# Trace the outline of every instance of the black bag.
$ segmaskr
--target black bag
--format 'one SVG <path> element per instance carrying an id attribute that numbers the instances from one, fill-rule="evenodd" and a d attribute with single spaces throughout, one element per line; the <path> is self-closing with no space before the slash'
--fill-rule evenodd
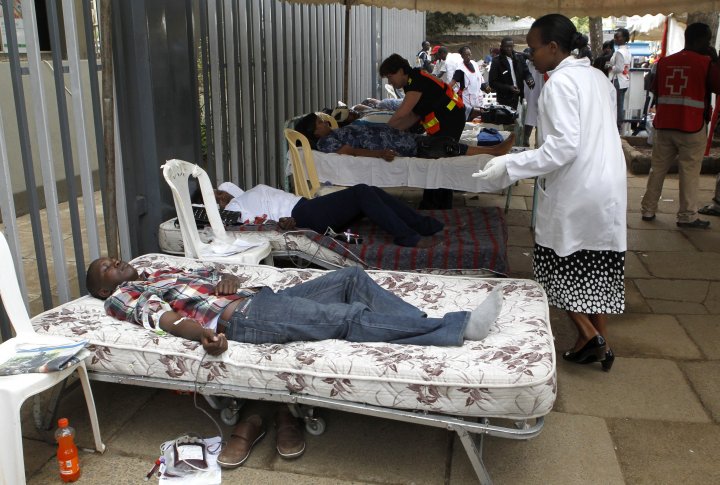
<path id="1" fill-rule="evenodd" d="M 239 220 L 241 216 L 241 212 L 223 210 L 219 210 L 221 220 L 224 226 L 242 225 L 242 221 Z M 196 224 L 203 227 L 210 224 L 206 209 L 204 207 L 196 206 L 193 209 L 193 213 Z"/>
<path id="2" fill-rule="evenodd" d="M 450 136 L 423 136 L 418 138 L 417 145 L 417 152 L 416 156 L 420 158 L 434 159 L 446 157 L 452 157 L 460 155 L 460 143 Z"/>
<path id="3" fill-rule="evenodd" d="M 518 113 L 510 107 L 502 105 L 495 105 L 481 109 L 481 118 L 483 122 L 488 123 L 504 125 L 505 124 L 513 124 L 518 117 Z"/>

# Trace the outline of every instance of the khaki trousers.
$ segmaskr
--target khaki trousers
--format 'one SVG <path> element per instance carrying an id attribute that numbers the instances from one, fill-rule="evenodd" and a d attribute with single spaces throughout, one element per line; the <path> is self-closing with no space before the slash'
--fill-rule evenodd
<path id="1" fill-rule="evenodd" d="M 650 174 L 648 178 L 646 190 L 641 203 L 643 215 L 653 215 L 657 210 L 658 204 L 666 174 L 677 157 L 679 177 L 679 208 L 677 214 L 677 222 L 691 222 L 695 220 L 697 215 L 697 194 L 699 179 L 707 136 L 707 126 L 695 133 L 686 133 L 674 130 L 656 130 L 653 145 Z"/>

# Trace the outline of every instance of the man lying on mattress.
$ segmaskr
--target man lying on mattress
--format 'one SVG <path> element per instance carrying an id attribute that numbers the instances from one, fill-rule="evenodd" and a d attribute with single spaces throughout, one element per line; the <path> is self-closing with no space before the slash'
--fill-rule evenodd
<path id="1" fill-rule="evenodd" d="M 340 339 L 356 342 L 384 342 L 421 345 L 458 346 L 465 340 L 482 340 L 500 312 L 502 297 L 499 290 L 495 290 L 473 311 L 450 312 L 439 318 L 428 318 L 425 313 L 377 285 L 363 270 L 353 267 L 330 272 L 316 279 L 276 292 L 268 288 L 242 288 L 238 277 L 211 269 L 201 269 L 192 271 L 166 270 L 141 274 L 130 264 L 111 258 L 100 258 L 90 264 L 87 274 L 87 288 L 92 295 L 105 301 L 106 312 L 113 317 L 153 329 L 159 328 L 173 335 L 199 342 L 209 355 L 220 355 L 228 349 L 228 340 L 255 344 Z M 248 457 L 253 447 L 265 434 L 261 418 L 254 414 L 238 424 L 218 458 L 220 465 L 229 469 L 240 466 Z M 304 453 L 305 443 L 299 423 L 283 405 L 276 418 L 277 430 L 277 450 L 283 458 L 297 458 Z"/>
<path id="2" fill-rule="evenodd" d="M 398 130 L 387 125 L 379 124 L 352 124 L 333 130 L 328 123 L 320 118 L 313 112 L 298 120 L 294 129 L 307 137 L 312 147 L 322 152 L 381 158 L 390 162 L 397 156 L 427 158 L 437 158 L 450 156 L 486 154 L 496 156 L 504 155 L 512 148 L 514 141 L 514 133 L 501 143 L 493 146 L 470 146 L 456 141 L 448 137 L 431 137 Z"/>
<path id="3" fill-rule="evenodd" d="M 403 246 L 426 248 L 437 244 L 441 241 L 428 237 L 444 229 L 443 223 L 431 217 L 422 215 L 379 188 L 361 184 L 309 200 L 265 185 L 258 185 L 244 192 L 233 184 L 225 182 L 215 192 L 216 200 L 220 208 L 241 213 L 241 220 L 254 221 L 258 216 L 277 221 L 281 229 L 290 230 L 298 227 L 311 229 L 321 234 L 325 233 L 328 227 L 339 233 L 344 231 L 361 218 L 366 217 L 393 236 L 395 244 Z"/>
<path id="4" fill-rule="evenodd" d="M 208 354 L 219 355 L 229 348 L 227 340 L 256 344 L 342 339 L 354 342 L 380 342 L 423 345 L 458 346 L 465 340 L 481 340 L 487 335 L 489 326 L 499 314 L 502 298 L 499 292 L 492 294 L 473 311 L 450 312 L 439 318 L 430 318 L 423 312 L 378 285 L 361 268 L 349 267 L 329 272 L 320 277 L 277 292 L 267 287 L 242 288 L 238 277 L 208 267 L 192 271 L 173 269 L 141 274 L 130 264 L 116 259 L 104 257 L 92 262 L 88 268 L 86 285 L 90 294 L 105 301 L 105 310 L 111 316 L 152 329 L 160 329 L 173 335 L 200 342 Z"/>

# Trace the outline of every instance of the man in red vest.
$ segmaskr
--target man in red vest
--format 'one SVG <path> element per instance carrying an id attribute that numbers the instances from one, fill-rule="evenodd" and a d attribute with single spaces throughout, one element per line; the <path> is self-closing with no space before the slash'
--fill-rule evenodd
<path id="1" fill-rule="evenodd" d="M 657 74 L 651 88 L 657 100 L 656 115 L 653 122 L 656 131 L 652 154 L 650 174 L 647 183 L 646 191 L 641 204 L 643 221 L 654 221 L 665 176 L 677 157 L 679 177 L 679 208 L 677 214 L 677 226 L 685 228 L 709 228 L 709 222 L 697 219 L 697 189 L 707 136 L 707 123 L 711 118 L 710 92 L 720 93 L 720 66 L 716 52 L 710 44 L 711 32 L 707 24 L 695 23 L 687 27 L 685 34 L 685 48 L 681 51 L 658 61 Z"/>

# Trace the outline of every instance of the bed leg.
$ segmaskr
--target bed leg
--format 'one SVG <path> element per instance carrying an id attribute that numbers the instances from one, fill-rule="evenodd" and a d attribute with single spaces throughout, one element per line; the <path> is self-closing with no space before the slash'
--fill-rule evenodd
<path id="1" fill-rule="evenodd" d="M 468 457 L 475 471 L 480 483 L 484 485 L 492 485 L 492 480 L 482 460 L 482 448 L 484 435 L 481 434 L 478 438 L 479 443 L 477 443 L 474 437 L 465 428 L 458 428 L 456 431 L 464 447 Z"/>

